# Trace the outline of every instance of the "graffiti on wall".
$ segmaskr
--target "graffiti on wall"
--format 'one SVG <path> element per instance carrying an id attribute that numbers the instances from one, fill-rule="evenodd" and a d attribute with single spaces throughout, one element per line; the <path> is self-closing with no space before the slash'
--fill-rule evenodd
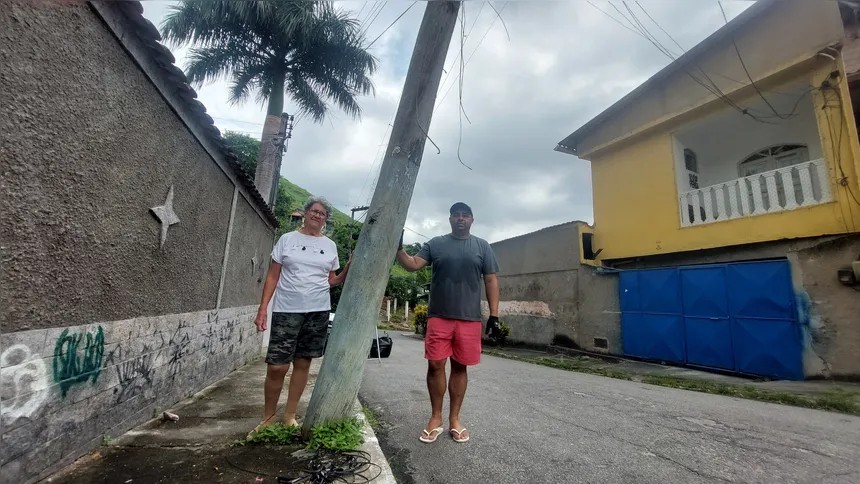
<path id="1" fill-rule="evenodd" d="M 54 381 L 59 385 L 62 397 L 66 396 L 70 387 L 89 381 L 96 382 L 101 371 L 104 352 L 104 335 L 103 330 L 100 325 L 94 334 L 79 332 L 70 333 L 66 328 L 57 339 L 54 351 L 53 370 Z M 80 347 L 83 340 L 84 346 Z"/>
<path id="2" fill-rule="evenodd" d="M 207 329 L 203 334 L 204 340 L 203 347 L 209 355 L 222 354 L 233 354 L 235 347 L 235 332 L 239 322 L 239 319 L 228 319 L 221 324 L 218 314 L 210 314 L 207 318 Z M 244 339 L 240 332 L 240 345 Z"/>
<path id="3" fill-rule="evenodd" d="M 187 328 L 188 324 L 184 321 L 180 321 L 179 325 L 173 333 L 168 343 L 170 350 L 170 356 L 168 362 L 168 376 L 173 380 L 181 372 L 184 358 L 188 355 L 191 342 L 191 338 L 188 332 L 183 330 Z"/>
<path id="4" fill-rule="evenodd" d="M 108 355 L 107 362 L 114 367 L 118 378 L 118 384 L 113 391 L 117 395 L 116 402 L 121 403 L 127 401 L 136 396 L 152 385 L 154 373 L 154 360 L 156 352 L 148 345 L 143 345 L 140 356 L 126 359 L 123 358 L 124 349 L 120 345 Z"/>
<path id="5" fill-rule="evenodd" d="M 19 418 L 32 416 L 41 406 L 46 398 L 48 382 L 47 369 L 43 359 L 38 355 L 34 355 L 26 345 L 16 344 L 6 349 L 0 356 L 0 396 L 4 404 L 0 407 L 0 415 L 13 421 Z"/>

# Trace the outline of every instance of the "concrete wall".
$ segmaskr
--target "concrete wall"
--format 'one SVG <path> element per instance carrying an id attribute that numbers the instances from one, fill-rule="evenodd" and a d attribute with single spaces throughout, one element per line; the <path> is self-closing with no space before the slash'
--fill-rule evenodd
<path id="1" fill-rule="evenodd" d="M 620 351 L 620 318 L 617 312 L 617 277 L 612 275 L 596 275 L 592 267 L 580 265 L 579 232 L 581 222 L 573 222 L 543 229 L 539 231 L 492 244 L 500 265 L 499 281 L 500 289 L 500 317 L 511 328 L 510 341 L 535 345 L 556 344 L 577 347 L 594 351 Z M 594 338 L 606 338 L 609 342 L 609 349 L 595 348 Z"/>
<path id="2" fill-rule="evenodd" d="M 0 12 L 0 66 L 0 172 L 4 176 L 0 189 L 0 245 L 2 249 L 0 340 L 0 416 L 2 423 L 0 482 L 31 483 L 99 445 L 105 435 L 115 436 L 153 416 L 154 408 L 167 408 L 260 354 L 261 339 L 252 324 L 261 287 L 260 274 L 269 259 L 275 230 L 247 200 L 233 181 L 180 119 L 181 109 L 169 105 L 89 4 L 74 2 L 7 2 Z M 178 223 L 169 227 L 163 247 L 161 225 L 149 209 L 165 204 L 171 188 Z"/>
<path id="3" fill-rule="evenodd" d="M 257 306 L 247 306 L 227 309 L 131 319 L 3 334 L 1 359 L 3 408 L 2 412 L 3 432 L 0 450 L 0 482 L 9 483 L 33 482 L 57 470 L 87 451 L 101 445 L 106 437 L 116 437 L 228 374 L 260 354 L 261 337 L 253 325 Z"/>
<path id="4" fill-rule="evenodd" d="M 860 259 L 860 234 L 843 236 L 811 238 L 731 247 L 714 250 L 705 250 L 644 258 L 614 265 L 620 269 L 637 269 L 745 261 L 778 258 L 787 258 L 791 265 L 799 318 L 804 330 L 804 370 L 807 377 L 860 378 L 860 294 L 856 289 L 839 284 L 836 270 L 851 267 L 851 262 Z"/>
<path id="5" fill-rule="evenodd" d="M 273 233 L 265 224 L 261 224 L 254 210 L 246 200 L 240 196 L 238 198 L 230 241 L 229 255 L 226 267 L 221 307 L 229 307 L 259 304 L 264 280 L 270 264 L 273 241 Z"/>

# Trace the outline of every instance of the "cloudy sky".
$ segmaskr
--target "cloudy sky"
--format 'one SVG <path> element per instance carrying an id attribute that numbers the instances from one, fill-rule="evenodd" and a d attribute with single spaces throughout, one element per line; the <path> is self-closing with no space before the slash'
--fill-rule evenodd
<path id="1" fill-rule="evenodd" d="M 667 65 L 670 60 L 646 40 L 619 24 L 625 22 L 615 7 L 629 16 L 622 2 L 570 0 L 559 1 L 521 0 L 493 2 L 505 25 L 486 2 L 466 1 L 463 104 L 472 124 L 463 119 L 462 137 L 458 108 L 458 68 L 451 69 L 460 50 L 460 25 L 456 27 L 443 78 L 429 135 L 441 150 L 441 154 L 428 142 L 407 220 L 406 243 L 449 232 L 446 212 L 454 200 L 471 204 L 476 218 L 472 233 L 493 242 L 572 220 L 593 221 L 589 163 L 553 150 L 556 143 Z M 419 2 L 394 24 L 390 25 L 413 1 L 337 2 L 340 7 L 351 11 L 365 26 L 369 41 L 380 37 L 370 49 L 380 62 L 375 78 L 376 96 L 360 99 L 364 115 L 357 121 L 335 111 L 323 125 L 302 119 L 297 123 L 282 168 L 282 175 L 317 195 L 324 195 L 341 210 L 369 203 L 392 122 L 425 4 Z M 640 0 L 641 7 L 687 50 L 725 24 L 716 0 Z M 259 138 L 265 111 L 264 107 L 250 103 L 234 107 L 227 102 L 227 82 L 218 82 L 198 89 L 199 96 L 220 129 L 242 131 Z M 159 27 L 172 2 L 146 1 L 144 15 Z M 626 4 L 664 44 L 675 47 L 633 1 Z M 730 19 L 751 5 L 752 1 L 731 0 L 722 2 Z M 173 49 L 179 66 L 184 68 L 186 49 Z"/>

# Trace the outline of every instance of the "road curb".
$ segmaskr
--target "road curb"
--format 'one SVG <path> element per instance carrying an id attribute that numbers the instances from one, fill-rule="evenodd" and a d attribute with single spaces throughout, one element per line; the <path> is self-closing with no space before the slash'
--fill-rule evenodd
<path id="1" fill-rule="evenodd" d="M 370 455 L 371 462 L 378 466 L 380 474 L 370 482 L 381 484 L 397 484 L 389 463 L 380 446 L 378 439 L 366 419 L 359 400 L 356 398 L 354 406 L 354 412 L 357 419 L 363 424 L 364 430 L 364 443 L 360 449 Z M 375 468 L 369 471 L 368 478 L 372 478 L 377 472 Z"/>

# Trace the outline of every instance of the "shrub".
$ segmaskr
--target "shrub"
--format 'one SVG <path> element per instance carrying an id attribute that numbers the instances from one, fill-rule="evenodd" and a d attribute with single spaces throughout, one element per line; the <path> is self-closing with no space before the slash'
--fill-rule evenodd
<path id="1" fill-rule="evenodd" d="M 504 344 L 510 334 L 511 328 L 502 321 L 500 319 L 500 334 L 498 340 L 499 344 Z"/>
<path id="2" fill-rule="evenodd" d="M 425 305 L 420 305 L 415 307 L 414 312 L 414 318 L 415 334 L 426 335 L 426 331 L 428 315 L 428 307 Z"/>

